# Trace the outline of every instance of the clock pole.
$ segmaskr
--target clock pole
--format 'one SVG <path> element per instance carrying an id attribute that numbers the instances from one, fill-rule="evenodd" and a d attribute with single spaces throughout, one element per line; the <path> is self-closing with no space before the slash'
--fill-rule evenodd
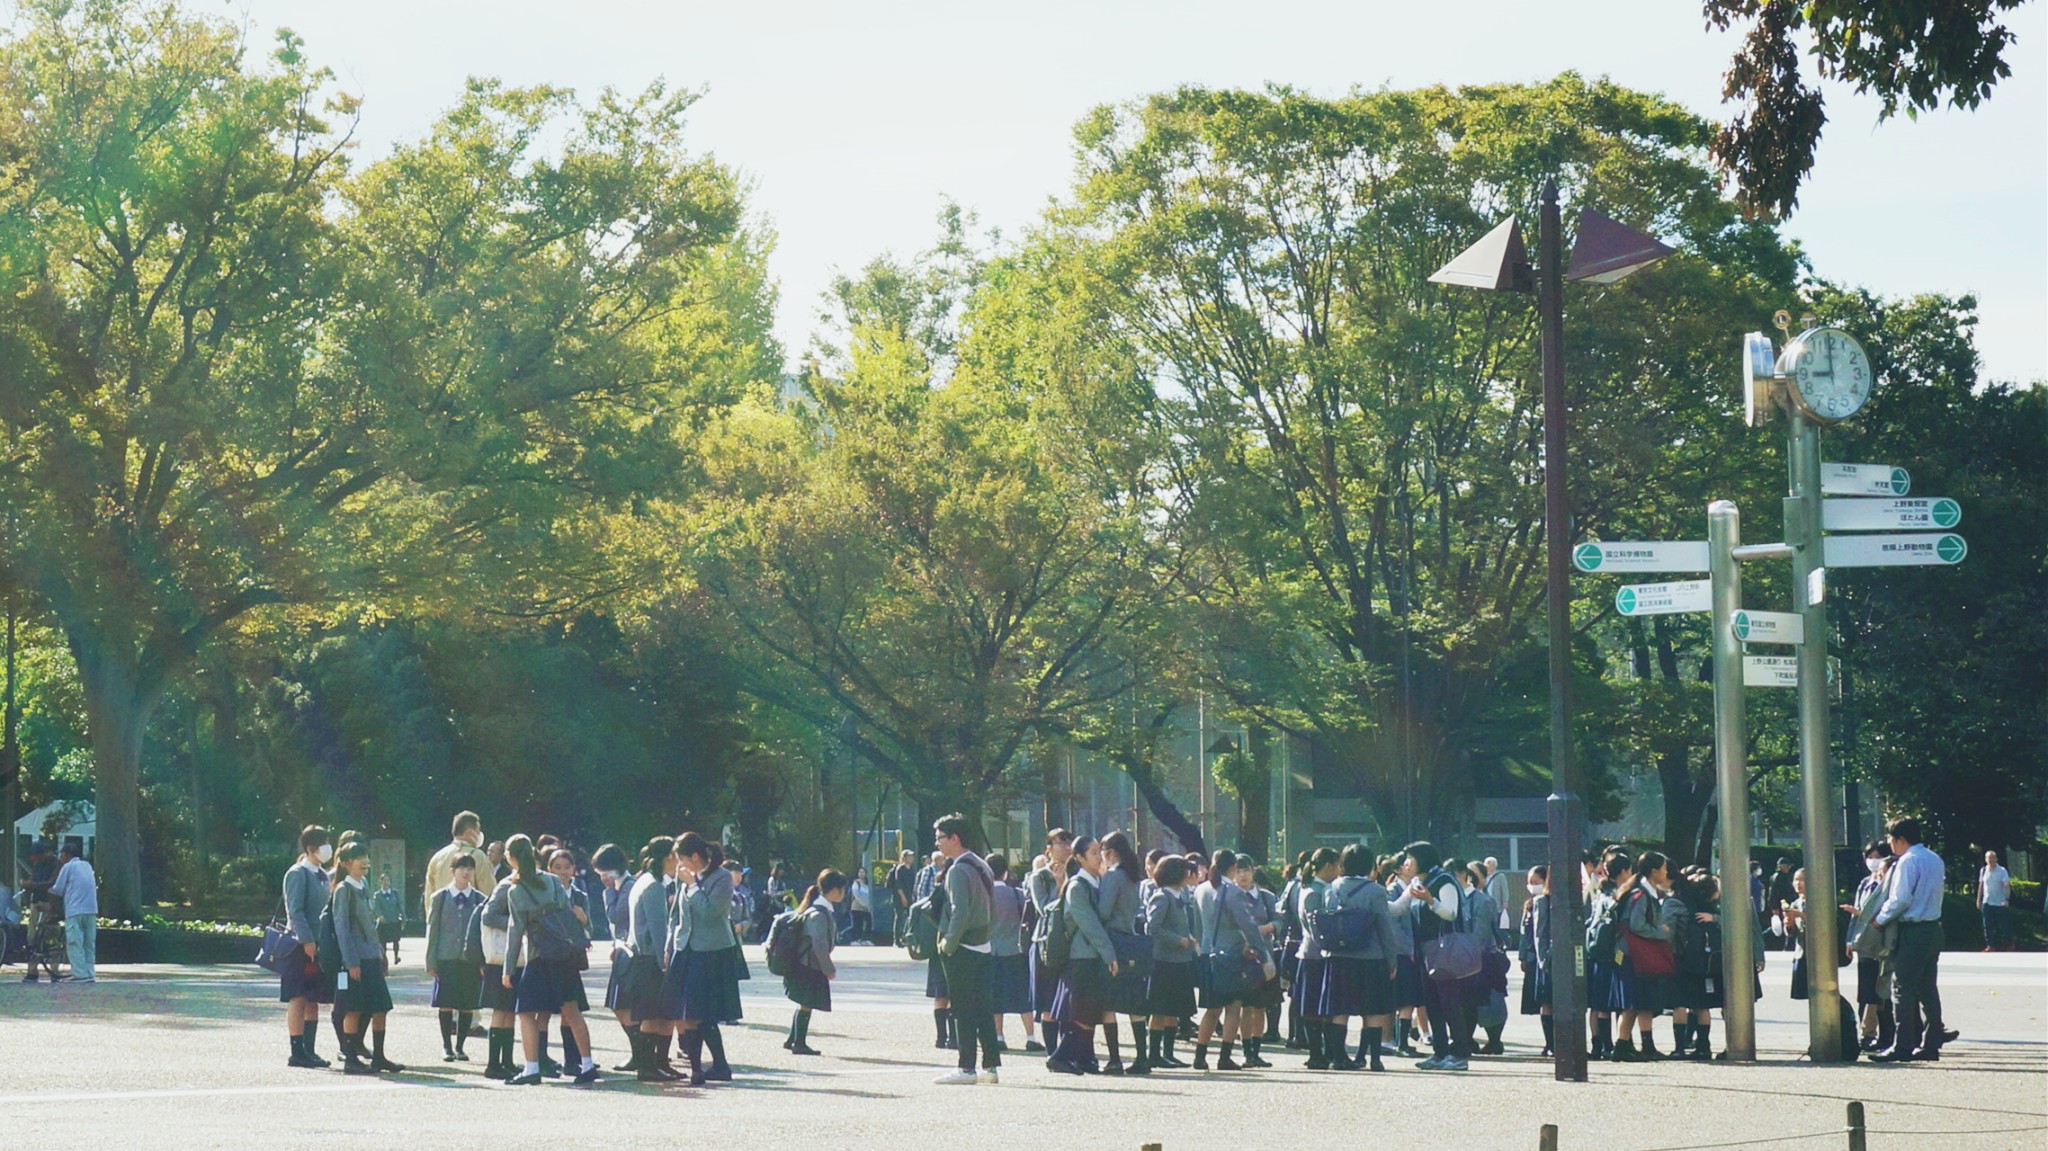
<path id="1" fill-rule="evenodd" d="M 1792 546 L 1793 599 L 1804 622 L 1804 639 L 1796 648 L 1798 667 L 1799 737 L 1804 823 L 1803 851 L 1807 882 L 1807 907 L 1804 926 L 1811 1058 L 1832 1063 L 1844 1057 L 1836 957 L 1840 950 L 1834 851 L 1835 835 L 1830 763 L 1825 591 L 1826 571 L 1823 549 L 1821 464 L 1818 426 L 1794 404 L 1788 404 L 1789 428 L 1788 475 L 1790 496 L 1785 502 L 1785 541 Z"/>

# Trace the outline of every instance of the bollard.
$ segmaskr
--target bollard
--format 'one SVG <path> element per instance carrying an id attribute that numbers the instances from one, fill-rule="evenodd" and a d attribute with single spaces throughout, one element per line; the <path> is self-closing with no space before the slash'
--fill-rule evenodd
<path id="1" fill-rule="evenodd" d="M 1848 1151 L 1867 1151 L 1864 1105 L 1859 1100 L 1847 1103 L 1847 1119 Z"/>
<path id="2" fill-rule="evenodd" d="M 1164 1145 L 1157 1143 L 1148 1143 L 1141 1146 L 1140 1151 L 1162 1151 Z"/>
<path id="3" fill-rule="evenodd" d="M 1539 1142 L 1539 1151 L 1557 1151 L 1558 1143 L 1558 1127 L 1553 1124 L 1545 1124 L 1540 1127 Z"/>

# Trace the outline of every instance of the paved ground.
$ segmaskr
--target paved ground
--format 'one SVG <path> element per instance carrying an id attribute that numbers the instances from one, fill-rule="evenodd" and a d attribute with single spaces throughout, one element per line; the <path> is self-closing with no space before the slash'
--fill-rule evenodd
<path id="1" fill-rule="evenodd" d="M 481 1078 L 481 1064 L 442 1064 L 422 972 L 410 961 L 395 971 L 391 1055 L 414 1070 L 376 1082 L 288 1069 L 274 982 L 255 968 L 104 968 L 98 986 L 0 984 L 0 1146 L 112 1147 L 425 1151 L 502 1142 L 645 1150 L 657 1140 L 703 1148 L 908 1148 L 964 1127 L 964 1146 L 1119 1151 L 1158 1141 L 1168 1151 L 1396 1142 L 1402 1151 L 1535 1148 L 1540 1123 L 1558 1123 L 1565 1150 L 1630 1151 L 1724 1145 L 1839 1149 L 1845 1102 L 1868 1102 L 1871 1148 L 2048 1149 L 2048 955 L 1950 955 L 1942 963 L 1950 1021 L 1965 1033 L 1938 1065 L 1810 1067 L 1794 1058 L 1803 1045 L 1803 1006 L 1787 999 L 1783 961 L 1767 975 L 1758 1065 L 1595 1065 L 1591 1085 L 1559 1085 L 1533 1053 L 1534 1021 L 1511 1020 L 1508 1058 L 1478 1061 L 1466 1076 L 1399 1070 L 1382 1076 L 1305 1072 L 1284 1052 L 1276 1070 L 1238 1075 L 1167 1073 L 1146 1080 L 1062 1079 L 1017 1054 L 999 1087 L 939 1088 L 930 1081 L 948 1054 L 933 1051 L 920 969 L 891 949 L 843 948 L 838 1011 L 819 1018 L 811 1037 L 825 1058 L 799 1060 L 779 1050 L 788 1007 L 765 975 L 748 984 L 747 1023 L 729 1037 L 740 1081 L 707 1089 L 644 1087 L 617 1076 L 596 1087 L 504 1088 Z M 607 1021 L 593 1028 L 605 1064 L 624 1058 L 618 1029 Z"/>

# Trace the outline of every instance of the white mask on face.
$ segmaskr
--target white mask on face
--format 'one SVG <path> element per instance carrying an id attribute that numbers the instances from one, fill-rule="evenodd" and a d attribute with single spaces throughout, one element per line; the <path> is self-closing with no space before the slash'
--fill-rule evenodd
<path id="1" fill-rule="evenodd" d="M 330 844 L 322 844 L 317 848 L 316 857 L 320 863 L 324 865 L 331 862 L 334 854 L 334 847 Z"/>
<path id="2" fill-rule="evenodd" d="M 1877 858 L 1866 859 L 1866 865 L 1870 874 L 1875 875 L 1880 872 L 1884 864 L 1884 860 Z"/>

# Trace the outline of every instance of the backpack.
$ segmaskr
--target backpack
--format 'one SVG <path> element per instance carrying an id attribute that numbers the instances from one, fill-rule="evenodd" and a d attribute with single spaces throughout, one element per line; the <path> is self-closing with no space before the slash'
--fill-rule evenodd
<path id="1" fill-rule="evenodd" d="M 1610 901 L 1604 909 L 1589 925 L 1587 933 L 1588 950 L 1592 958 L 1601 963 L 1617 966 L 1622 962 L 1618 953 L 1620 944 L 1619 933 L 1620 924 L 1618 919 L 1619 901 Z"/>
<path id="2" fill-rule="evenodd" d="M 776 976 L 788 976 L 798 964 L 805 935 L 800 919 L 803 913 L 792 911 L 785 911 L 775 916 L 766 935 L 765 946 L 766 963 L 770 974 Z"/>
<path id="3" fill-rule="evenodd" d="M 1680 972 L 1690 977 L 1701 977 L 1714 974 L 1718 971 L 1720 946 L 1718 923 L 1678 922 L 1672 924 L 1675 935 L 1674 942 Z"/>
<path id="4" fill-rule="evenodd" d="M 322 972 L 332 975 L 344 969 L 334 918 L 334 892 L 340 886 L 336 883 L 318 917 L 316 933 L 316 962 Z"/>
<path id="5" fill-rule="evenodd" d="M 906 934 L 906 948 L 911 960 L 924 961 L 937 957 L 938 947 L 940 911 L 944 899 L 943 888 L 936 888 L 929 894 L 912 904 L 908 910 L 908 926 Z"/>

